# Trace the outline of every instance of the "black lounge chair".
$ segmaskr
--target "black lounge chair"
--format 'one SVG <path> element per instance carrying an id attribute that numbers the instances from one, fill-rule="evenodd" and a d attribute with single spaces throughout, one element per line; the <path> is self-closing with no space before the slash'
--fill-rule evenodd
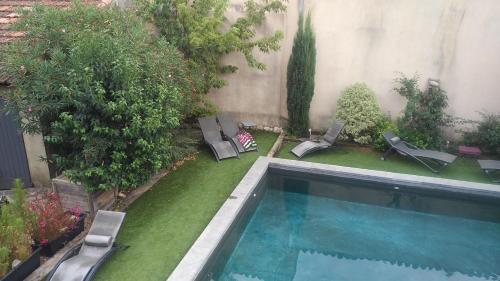
<path id="1" fill-rule="evenodd" d="M 209 117 L 198 118 L 198 121 L 203 134 L 204 142 L 209 146 L 218 162 L 223 159 L 234 157 L 240 157 L 238 152 L 229 141 L 224 141 L 220 132 L 219 126 L 214 115 Z"/>
<path id="2" fill-rule="evenodd" d="M 321 138 L 318 142 L 310 141 L 306 141 L 301 143 L 293 148 L 291 152 L 300 159 L 307 154 L 320 150 L 326 149 L 332 146 L 345 125 L 345 123 L 337 121 L 333 124 Z"/>
<path id="3" fill-rule="evenodd" d="M 419 162 L 429 169 L 435 173 L 439 173 L 443 168 L 452 163 L 458 156 L 438 151 L 430 150 L 424 150 L 417 147 L 402 140 L 391 132 L 387 130 L 383 135 L 390 147 L 384 154 L 381 159 L 383 160 L 387 159 L 390 154 L 395 151 L 404 156 L 410 157 Z"/>
<path id="4" fill-rule="evenodd" d="M 237 123 L 232 119 L 227 116 L 217 116 L 217 120 L 218 120 L 221 126 L 223 134 L 231 143 L 236 150 L 240 153 L 252 151 L 258 151 L 258 148 L 255 146 L 250 147 L 247 149 L 238 141 L 237 137 L 236 137 L 239 131 L 239 129 Z"/>
<path id="5" fill-rule="evenodd" d="M 495 172 L 500 172 L 500 161 L 496 160 L 477 160 L 481 168 L 492 180 L 494 183 L 500 182 L 500 178 L 496 179 L 495 179 L 490 175 L 493 174 Z"/>
<path id="6" fill-rule="evenodd" d="M 89 231 L 83 242 L 77 245 L 67 252 L 61 259 L 47 276 L 45 281 L 88 281 L 92 279 L 101 265 L 120 247 L 114 242 L 126 214 L 121 212 L 105 211 L 99 210 L 96 215 Z"/>

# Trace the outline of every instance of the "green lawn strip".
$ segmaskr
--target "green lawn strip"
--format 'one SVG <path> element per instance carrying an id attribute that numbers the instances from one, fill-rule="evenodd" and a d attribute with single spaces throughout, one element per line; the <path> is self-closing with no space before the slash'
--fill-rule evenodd
<path id="1" fill-rule="evenodd" d="M 117 239 L 119 243 L 131 246 L 126 250 L 117 252 L 103 267 L 98 274 L 96 280 L 118 281 L 131 280 L 165 280 L 209 222 L 214 215 L 258 157 L 267 153 L 276 139 L 276 134 L 261 132 L 256 132 L 254 136 L 259 146 L 259 153 L 251 152 L 241 154 L 241 159 L 227 159 L 217 163 L 208 148 L 204 145 L 195 160 L 187 161 L 180 167 L 163 178 L 128 208 L 126 219 Z"/>
<path id="2" fill-rule="evenodd" d="M 383 153 L 364 148 L 340 145 L 326 150 L 315 152 L 304 157 L 300 160 L 328 164 L 376 170 L 418 175 L 445 178 L 476 182 L 490 183 L 490 181 L 480 168 L 475 159 L 460 157 L 453 163 L 446 167 L 438 174 L 433 173 L 422 165 L 415 161 L 397 154 L 392 154 L 385 162 L 380 159 Z M 289 151 L 298 143 L 290 142 L 284 143 L 277 157 L 288 159 L 298 159 Z"/>

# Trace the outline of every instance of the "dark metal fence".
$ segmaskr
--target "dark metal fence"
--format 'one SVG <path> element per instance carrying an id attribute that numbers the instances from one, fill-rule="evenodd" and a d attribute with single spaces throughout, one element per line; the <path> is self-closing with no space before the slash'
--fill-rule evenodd
<path id="1" fill-rule="evenodd" d="M 12 185 L 13 181 L 17 178 L 21 179 L 26 187 L 32 186 L 27 158 L 22 134 L 12 116 L 3 110 L 3 103 L 0 98 L 0 189 L 9 189 Z"/>

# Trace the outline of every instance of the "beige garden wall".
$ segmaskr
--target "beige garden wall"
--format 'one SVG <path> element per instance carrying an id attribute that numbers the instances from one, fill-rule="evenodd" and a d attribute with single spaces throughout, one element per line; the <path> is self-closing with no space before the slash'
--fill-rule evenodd
<path id="1" fill-rule="evenodd" d="M 393 80 L 399 71 L 409 75 L 419 73 L 423 88 L 428 78 L 440 79 L 442 86 L 448 93 L 450 101 L 449 113 L 463 118 L 477 118 L 478 109 L 500 113 L 500 15 L 500 1 L 493 0 L 305 0 L 305 8 L 312 12 L 317 41 L 316 88 L 310 111 L 311 126 L 316 129 L 326 127 L 335 110 L 336 102 L 342 89 L 355 82 L 365 82 L 376 92 L 377 98 L 384 112 L 390 113 L 393 117 L 399 114 L 405 103 L 403 99 L 392 92 Z M 209 95 L 220 111 L 237 113 L 242 118 L 252 118 L 261 124 L 274 125 L 280 122 L 280 117 L 286 118 L 286 68 L 296 27 L 298 10 L 296 1 L 290 1 L 286 15 L 270 17 L 260 32 L 265 33 L 277 28 L 285 32 L 282 51 L 259 56 L 269 67 L 265 72 L 247 68 L 243 58 L 238 55 L 231 55 L 225 58 L 241 67 L 238 73 L 226 76 L 230 85 Z M 241 10 L 241 1 L 232 1 L 228 18 L 233 19 Z"/>
<path id="2" fill-rule="evenodd" d="M 282 111 L 283 103 L 286 109 L 286 66 L 291 49 L 293 35 L 297 29 L 296 22 L 298 11 L 296 8 L 282 14 L 273 14 L 267 17 L 266 21 L 259 29 L 257 33 L 270 35 L 276 30 L 282 30 L 285 36 L 280 51 L 267 54 L 255 52 L 256 57 L 266 65 L 266 70 L 262 71 L 248 67 L 245 58 L 240 54 L 229 54 L 224 61 L 239 67 L 237 73 L 224 75 L 229 85 L 221 89 L 215 89 L 209 94 L 210 98 L 217 106 L 220 112 L 233 114 L 239 118 L 245 119 L 249 118 L 260 124 L 275 126 L 280 125 L 280 116 L 286 116 L 286 112 Z M 245 0 L 231 0 L 229 9 L 226 15 L 230 22 L 243 15 Z M 291 0 L 287 3 L 290 7 L 297 7 L 296 0 Z"/>

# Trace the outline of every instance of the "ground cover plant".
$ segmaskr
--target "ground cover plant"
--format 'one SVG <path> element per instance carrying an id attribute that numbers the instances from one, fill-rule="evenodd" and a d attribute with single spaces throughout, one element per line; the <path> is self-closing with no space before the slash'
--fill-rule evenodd
<path id="1" fill-rule="evenodd" d="M 298 29 L 294 39 L 292 50 L 287 68 L 287 98 L 288 120 L 288 130 L 291 134 L 299 136 L 305 136 L 308 134 L 309 122 L 309 115 L 310 105 L 314 92 L 314 83 L 316 59 L 315 36 L 312 29 L 311 16 L 309 13 L 305 21 L 302 14 L 299 17 Z"/>
<path id="2" fill-rule="evenodd" d="M 253 133 L 260 151 L 241 154 L 241 159 L 233 158 L 216 162 L 208 147 L 202 146 L 195 159 L 187 161 L 181 166 L 162 179 L 149 191 L 143 195 L 126 210 L 127 216 L 118 236 L 117 241 L 122 244 L 131 246 L 126 250 L 117 252 L 103 267 L 98 273 L 95 281 L 122 281 L 133 280 L 164 281 L 194 242 L 260 154 L 265 156 L 276 139 L 277 134 L 262 132 Z"/>
<path id="3" fill-rule="evenodd" d="M 22 127 L 25 131 L 42 133 L 52 152 L 50 160 L 72 181 L 82 183 L 88 190 L 101 190 L 113 188 L 133 188 L 147 180 L 151 174 L 170 163 L 183 154 L 174 137 L 175 130 L 185 116 L 193 107 L 192 93 L 194 87 L 190 79 L 187 65 L 179 52 L 164 40 L 153 35 L 140 18 L 130 11 L 124 11 L 117 8 L 100 8 L 76 2 L 66 9 L 37 6 L 26 12 L 15 28 L 28 31 L 25 37 L 10 44 L 4 57 L 8 71 L 13 77 L 14 90 L 7 93 L 6 99 L 11 111 L 20 113 Z"/>

